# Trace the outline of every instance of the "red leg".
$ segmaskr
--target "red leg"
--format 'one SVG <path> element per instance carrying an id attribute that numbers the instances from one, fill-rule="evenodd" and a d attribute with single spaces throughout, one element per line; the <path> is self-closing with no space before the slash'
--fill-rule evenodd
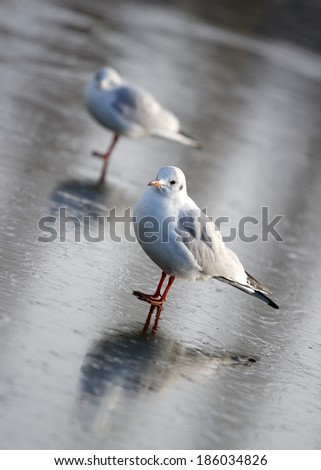
<path id="1" fill-rule="evenodd" d="M 120 134 L 115 133 L 112 141 L 108 149 L 105 154 L 100 153 L 95 151 L 94 150 L 93 155 L 103 159 L 104 161 L 102 170 L 98 183 L 99 186 L 102 186 L 104 183 L 106 173 L 109 160 L 110 157 L 114 148 L 120 137 Z"/>
<path id="2" fill-rule="evenodd" d="M 158 285 L 156 290 L 153 296 L 154 298 L 158 298 L 159 297 L 161 293 L 161 289 L 163 284 L 166 277 L 166 275 L 163 271 L 161 277 L 161 278 Z"/>
<path id="3" fill-rule="evenodd" d="M 162 286 L 166 277 L 166 275 L 163 271 L 159 282 L 156 290 L 154 294 L 153 295 L 144 293 L 139 291 L 134 291 L 133 294 L 139 298 L 141 300 L 147 301 L 148 303 L 152 303 L 154 306 L 153 302 L 158 300 L 160 296 Z"/>
<path id="4" fill-rule="evenodd" d="M 160 300 L 162 304 L 166 301 L 166 298 L 171 287 L 175 279 L 175 276 L 173 275 L 169 277 L 169 280 L 166 288 Z"/>
<path id="5" fill-rule="evenodd" d="M 140 300 L 143 300 L 152 304 L 153 305 L 158 306 L 162 306 L 165 301 L 169 291 L 175 279 L 175 275 L 169 276 L 169 280 L 165 290 L 161 298 L 156 297 L 152 295 L 146 294 L 138 291 L 134 291 L 133 294 L 137 296 Z M 166 276 L 166 274 L 162 272 L 162 276 L 156 291 L 155 294 L 159 292 Z"/>

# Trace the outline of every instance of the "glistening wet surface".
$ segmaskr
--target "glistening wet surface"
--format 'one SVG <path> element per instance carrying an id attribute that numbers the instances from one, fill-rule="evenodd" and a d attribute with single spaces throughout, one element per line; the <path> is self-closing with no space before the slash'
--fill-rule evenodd
<path id="1" fill-rule="evenodd" d="M 262 36 L 255 36 L 255 26 L 266 12 L 254 2 L 247 2 L 248 13 L 238 27 L 216 25 L 195 7 L 184 10 L 181 1 L 174 5 L 118 1 L 51 0 L 7 1 L 1 2 L 0 31 L 1 40 L 0 61 L 2 109 L 0 117 L 1 151 L 1 252 L 0 371 L 1 447 L 5 449 L 151 449 L 280 448 L 321 449 L 320 360 L 321 251 L 320 226 L 321 171 L 320 158 L 320 57 L 313 48 L 303 49 L 304 44 L 270 38 L 266 24 Z M 220 227 L 225 235 L 233 235 L 233 226 L 245 232 L 227 244 L 237 253 L 248 271 L 270 287 L 281 310 L 275 311 L 232 288 L 215 281 L 192 283 L 176 281 L 155 326 L 156 312 L 148 319 L 149 305 L 133 297 L 132 290 L 154 291 L 160 272 L 131 239 L 124 223 L 106 224 L 104 218 L 116 212 L 120 216 L 135 203 L 160 167 L 166 165 L 178 165 L 186 174 L 189 194 L 210 216 L 230 218 Z M 205 146 L 202 152 L 159 139 L 121 140 L 112 159 L 105 189 L 96 189 L 102 162 L 89 156 L 92 150 L 105 150 L 111 136 L 89 117 L 83 105 L 83 90 L 92 73 L 105 62 L 115 67 L 122 75 L 150 90 L 160 101 L 178 115 L 185 130 L 199 138 Z M 62 214 L 80 219 L 80 242 L 75 241 L 75 224 L 69 219 L 53 242 L 40 242 L 38 220 Z M 277 229 L 284 242 L 266 235 L 266 220 L 262 220 L 262 207 L 268 207 L 268 219 L 283 215 Z M 90 236 L 104 229 L 104 241 L 90 242 L 83 229 L 89 220 Z M 244 223 L 245 216 L 257 219 L 259 224 Z M 255 233 L 259 237 L 251 242 L 247 239 Z"/>

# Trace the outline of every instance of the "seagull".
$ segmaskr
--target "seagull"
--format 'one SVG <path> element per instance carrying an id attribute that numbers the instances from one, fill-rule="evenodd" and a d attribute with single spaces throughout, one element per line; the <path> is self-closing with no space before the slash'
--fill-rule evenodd
<path id="1" fill-rule="evenodd" d="M 122 135 L 135 139 L 141 138 L 145 136 L 155 136 L 179 142 L 192 147 L 202 148 L 198 141 L 181 130 L 179 121 L 175 115 L 161 106 L 151 94 L 143 89 L 129 83 L 124 82 L 120 75 L 112 67 L 104 67 L 98 70 L 87 86 L 85 93 L 85 103 L 90 113 L 100 124 L 114 133 L 110 146 L 106 152 L 102 153 L 94 151 L 93 155 L 101 158 L 104 162 L 99 182 L 99 186 L 104 183 L 108 162 L 114 148 Z"/>
<path id="2" fill-rule="evenodd" d="M 161 278 L 154 294 L 148 294 L 137 291 L 132 292 L 135 296 L 156 306 L 162 306 L 175 279 L 180 278 L 191 281 L 200 280 L 215 279 L 227 283 L 276 309 L 280 308 L 268 296 L 273 294 L 245 270 L 235 253 L 226 247 L 222 239 L 222 235 L 211 220 L 196 204 L 187 194 L 186 181 L 185 176 L 181 169 L 173 166 L 168 166 L 160 169 L 156 179 L 148 184 L 149 188 L 145 192 L 134 208 L 133 215 L 134 230 L 139 243 L 145 252 L 162 271 Z M 166 276 L 170 276 L 166 288 L 161 292 Z"/>

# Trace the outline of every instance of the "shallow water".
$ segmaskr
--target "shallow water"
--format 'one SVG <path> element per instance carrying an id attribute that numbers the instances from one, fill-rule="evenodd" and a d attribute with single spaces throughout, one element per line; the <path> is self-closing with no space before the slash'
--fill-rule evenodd
<path id="1" fill-rule="evenodd" d="M 13 0 L 1 2 L 0 31 L 2 46 L 0 53 L 2 111 L 0 117 L 1 151 L 0 202 L 3 227 L 0 236 L 1 257 L 0 366 L 1 448 L 78 449 L 142 449 L 289 448 L 312 449 L 321 448 L 320 361 L 321 338 L 320 307 L 321 250 L 320 227 L 321 170 L 320 159 L 320 58 L 312 48 L 302 49 L 302 41 L 287 43 L 278 36 L 269 37 L 267 25 L 255 28 L 264 13 L 247 1 L 252 20 L 233 28 L 226 9 L 220 25 L 206 17 L 206 9 L 177 7 L 126 1 L 66 1 Z M 84 223 L 83 216 L 89 216 L 92 234 L 114 207 L 119 215 L 132 206 L 160 167 L 171 163 L 186 172 L 189 194 L 214 217 L 228 216 L 230 220 L 221 227 L 226 237 L 245 215 L 258 218 L 259 225 L 245 225 L 245 235 L 260 235 L 252 244 L 238 237 L 228 245 L 238 253 L 247 270 L 272 289 L 281 309 L 276 311 L 219 282 L 195 283 L 176 282 L 156 325 L 154 311 L 148 326 L 148 305 L 131 296 L 134 289 L 154 291 L 160 273 L 136 243 L 124 239 L 125 227 L 118 223 L 115 235 L 105 223 L 105 241 L 94 243 L 74 240 L 73 222 L 66 224 L 66 241 L 39 242 L 38 221 L 43 217 L 57 217 L 61 206 Z M 92 72 L 103 63 L 113 64 L 123 75 L 149 89 L 181 118 L 182 127 L 205 143 L 202 152 L 161 140 L 121 141 L 111 161 L 106 188 L 98 190 L 95 185 L 102 163 L 89 156 L 92 149 L 104 150 L 111 136 L 89 118 L 83 106 L 83 89 Z M 261 241 L 261 207 L 269 207 L 269 217 L 284 215 L 277 228 L 284 241 Z M 112 240 L 121 236 L 121 244 Z"/>

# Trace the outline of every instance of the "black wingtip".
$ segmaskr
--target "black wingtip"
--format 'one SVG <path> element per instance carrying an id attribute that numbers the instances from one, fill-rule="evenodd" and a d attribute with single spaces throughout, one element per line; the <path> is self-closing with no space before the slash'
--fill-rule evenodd
<path id="1" fill-rule="evenodd" d="M 260 290 L 256 290 L 253 286 L 244 285 L 221 276 L 216 276 L 215 278 L 225 283 L 229 284 L 242 291 L 248 294 L 265 303 L 271 307 L 275 309 L 279 309 L 279 306 L 273 301 L 264 293 Z M 253 277 L 252 280 L 256 282 L 258 284 Z"/>
<path id="2" fill-rule="evenodd" d="M 271 307 L 275 309 L 279 309 L 279 306 L 273 301 L 268 297 L 266 295 L 259 291 L 255 291 L 252 295 L 258 299 L 264 302 Z"/>
<path id="3" fill-rule="evenodd" d="M 270 299 L 269 298 L 269 302 L 268 305 L 275 309 L 279 309 L 279 306 L 274 302 Z"/>

